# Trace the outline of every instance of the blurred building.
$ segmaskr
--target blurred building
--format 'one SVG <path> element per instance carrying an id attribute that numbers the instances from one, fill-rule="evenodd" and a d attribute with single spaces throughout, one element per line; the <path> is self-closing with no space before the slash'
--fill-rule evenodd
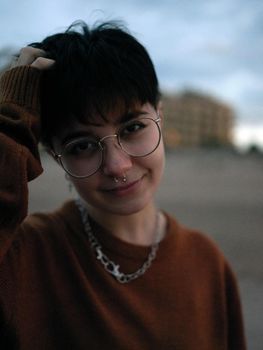
<path id="1" fill-rule="evenodd" d="M 203 95 L 196 92 L 187 91 L 177 95 L 163 95 L 164 129 L 164 139 L 167 148 L 184 147 L 227 147 L 232 145 L 232 128 L 234 120 L 234 112 L 230 107 L 209 96 Z"/>

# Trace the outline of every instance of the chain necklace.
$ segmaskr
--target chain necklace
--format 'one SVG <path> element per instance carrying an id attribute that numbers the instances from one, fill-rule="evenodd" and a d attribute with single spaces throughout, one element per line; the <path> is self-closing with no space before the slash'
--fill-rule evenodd
<path id="1" fill-rule="evenodd" d="M 128 283 L 133 280 L 143 275 L 148 269 L 151 265 L 156 256 L 159 245 L 161 232 L 160 225 L 160 212 L 157 213 L 156 221 L 157 221 L 156 225 L 157 239 L 155 243 L 151 245 L 151 250 L 147 258 L 141 267 L 137 270 L 135 272 L 126 274 L 120 271 L 120 266 L 111 260 L 103 253 L 102 248 L 99 242 L 92 232 L 87 210 L 80 199 L 77 199 L 75 202 L 80 212 L 83 225 L 84 225 L 84 229 L 90 243 L 92 249 L 94 249 L 96 253 L 96 257 L 100 262 L 103 266 L 106 271 L 110 274 L 120 283 Z"/>

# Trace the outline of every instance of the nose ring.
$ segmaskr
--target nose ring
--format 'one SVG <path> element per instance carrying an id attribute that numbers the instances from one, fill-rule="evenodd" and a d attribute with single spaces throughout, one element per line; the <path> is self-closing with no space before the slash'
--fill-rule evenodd
<path id="1" fill-rule="evenodd" d="M 118 183 L 120 179 L 123 183 L 127 182 L 127 178 L 126 175 L 123 175 L 123 176 L 119 178 L 120 177 L 113 177 L 114 182 L 117 183 Z"/>

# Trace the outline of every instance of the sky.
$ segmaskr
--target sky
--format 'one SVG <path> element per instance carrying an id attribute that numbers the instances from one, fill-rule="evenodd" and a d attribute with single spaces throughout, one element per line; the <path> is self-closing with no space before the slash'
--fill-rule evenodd
<path id="1" fill-rule="evenodd" d="M 145 45 L 153 60 L 159 79 L 162 90 L 170 92 L 179 92 L 185 89 L 194 89 L 210 95 L 230 105 L 236 113 L 235 140 L 237 144 L 246 144 L 254 142 L 263 146 L 263 0 L 124 0 L 47 0 L 43 1 L 35 0 L 0 0 L 0 51 L 9 47 L 21 48 L 31 42 L 41 40 L 48 35 L 65 30 L 73 21 L 81 19 L 92 25 L 97 21 L 114 20 L 122 20 L 134 36 Z"/>

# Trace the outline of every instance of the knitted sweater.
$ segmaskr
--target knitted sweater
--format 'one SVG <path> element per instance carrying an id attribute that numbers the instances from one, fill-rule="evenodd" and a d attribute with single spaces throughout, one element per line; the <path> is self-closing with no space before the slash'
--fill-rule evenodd
<path id="1" fill-rule="evenodd" d="M 76 349 L 166 350 L 170 349 L 185 350 L 244 350 L 245 344 L 241 312 L 236 280 L 229 265 L 222 254 L 212 241 L 203 234 L 183 227 L 167 214 L 167 234 L 160 244 L 157 256 L 145 274 L 127 284 L 118 283 L 103 267 L 97 259 L 84 231 L 79 211 L 73 201 L 68 202 L 55 212 L 27 216 L 27 182 L 42 173 L 37 148 L 39 125 L 39 84 L 41 72 L 29 67 L 20 67 L 5 73 L 1 81 L 0 112 L 0 300 L 0 348 L 29 350 Z M 113 236 L 93 220 L 92 227 L 108 256 L 121 266 L 121 270 L 127 273 L 137 270 L 148 256 L 151 247 L 143 247 L 124 242 Z"/>

